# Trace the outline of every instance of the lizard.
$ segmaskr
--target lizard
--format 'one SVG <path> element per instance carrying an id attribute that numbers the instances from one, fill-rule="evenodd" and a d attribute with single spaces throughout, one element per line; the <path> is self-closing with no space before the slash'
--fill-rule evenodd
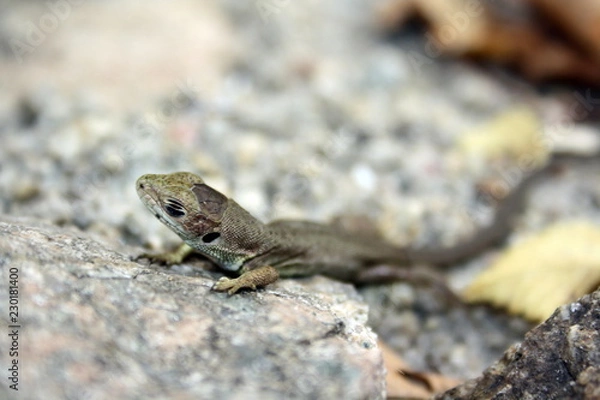
<path id="1" fill-rule="evenodd" d="M 523 206 L 525 194 L 533 183 L 554 172 L 562 160 L 582 157 L 556 155 L 546 166 L 524 178 L 498 205 L 492 223 L 482 228 L 470 238 L 451 247 L 438 249 L 398 247 L 387 242 L 379 235 L 347 231 L 335 226 L 306 221 L 278 220 L 268 223 L 261 222 L 232 199 L 206 184 L 202 178 L 190 172 L 177 172 L 169 174 L 145 174 L 136 181 L 137 193 L 144 205 L 164 224 L 185 242 L 173 252 L 151 256 L 144 254 L 140 256 L 171 264 L 181 263 L 190 253 L 197 252 L 207 257 L 224 270 L 237 274 L 235 278 L 222 277 L 212 286 L 214 291 L 225 291 L 231 295 L 242 289 L 255 290 L 276 281 L 280 278 L 320 274 L 339 280 L 359 283 L 377 279 L 382 280 L 399 279 L 394 267 L 418 263 L 438 265 L 449 265 L 473 256 L 489 246 L 503 240 L 511 230 L 514 217 Z"/>

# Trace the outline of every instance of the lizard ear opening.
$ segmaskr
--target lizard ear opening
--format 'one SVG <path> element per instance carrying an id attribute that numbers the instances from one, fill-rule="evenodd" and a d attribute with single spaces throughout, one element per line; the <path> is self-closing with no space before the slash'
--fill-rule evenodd
<path id="1" fill-rule="evenodd" d="M 212 220 L 220 220 L 228 204 L 228 198 L 221 193 L 204 184 L 194 184 L 191 190 L 196 197 L 200 208 L 208 215 L 206 216 Z"/>
<path id="2" fill-rule="evenodd" d="M 211 243 L 213 242 L 221 236 L 219 232 L 212 232 L 208 233 L 201 238 L 204 243 Z"/>

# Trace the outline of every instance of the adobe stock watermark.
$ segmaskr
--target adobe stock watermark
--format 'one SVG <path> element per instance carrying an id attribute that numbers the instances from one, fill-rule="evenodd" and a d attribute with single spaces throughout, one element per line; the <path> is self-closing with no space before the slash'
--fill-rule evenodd
<path id="1" fill-rule="evenodd" d="M 441 56 L 444 48 L 458 39 L 469 29 L 472 23 L 473 19 L 479 17 L 484 11 L 484 7 L 481 0 L 471 0 L 465 3 L 465 8 L 448 15 L 446 19 L 447 23 L 436 29 L 436 36 L 430 32 L 425 33 L 426 42 L 422 53 L 414 50 L 407 53 L 406 57 L 417 74 L 421 74 L 423 66 L 433 64 L 433 60 Z"/>
<path id="2" fill-rule="evenodd" d="M 254 4 L 256 9 L 260 16 L 263 23 L 269 22 L 273 16 L 280 14 L 284 8 L 290 4 L 290 0 L 256 0 Z"/>
<path id="3" fill-rule="evenodd" d="M 161 131 L 183 110 L 191 106 L 199 96 L 200 91 L 191 81 L 187 80 L 177 84 L 176 89 L 166 100 L 158 110 L 144 115 L 132 123 L 131 128 L 116 147 L 118 150 L 114 153 L 115 159 L 114 164 L 121 167 L 135 159 L 140 149 L 144 147 L 146 143 L 156 140 L 160 137 Z M 87 207 L 86 201 L 95 197 L 97 192 L 104 189 L 114 174 L 113 168 L 98 168 L 93 174 L 77 177 L 74 182 L 79 193 L 85 193 L 85 197 L 78 197 L 68 201 L 74 215 L 84 215 L 84 211 L 77 211 Z"/>
<path id="4" fill-rule="evenodd" d="M 564 141 L 565 137 L 574 126 L 576 121 L 585 119 L 600 107 L 600 97 L 593 98 L 591 88 L 584 91 L 574 91 L 572 98 L 567 105 L 567 116 L 558 122 L 542 129 L 531 144 L 529 153 L 521 155 L 512 166 L 499 171 L 500 179 L 496 182 L 488 193 L 484 195 L 482 206 L 477 206 L 472 209 L 464 209 L 463 214 L 465 219 L 478 226 L 491 211 L 489 207 L 495 207 L 501 202 L 507 193 L 511 193 L 517 186 L 539 166 L 534 155 L 556 148 L 557 142 Z"/>
<path id="5" fill-rule="evenodd" d="M 46 41 L 47 37 L 55 32 L 60 26 L 71 14 L 73 7 L 81 5 L 86 0 L 54 0 L 45 2 L 46 12 L 41 15 L 37 20 L 29 20 L 24 23 L 23 36 L 20 38 L 10 38 L 9 44 L 14 57 L 20 63 L 24 62 L 24 57 L 32 53 Z"/>
<path id="6" fill-rule="evenodd" d="M 280 218 L 279 212 L 287 207 L 291 200 L 301 197 L 305 194 L 309 193 L 310 183 L 312 179 L 316 179 L 320 173 L 326 166 L 325 161 L 314 156 L 306 160 L 294 170 L 284 175 L 281 179 L 282 185 L 275 195 L 271 209 L 272 213 L 270 217 L 274 219 Z M 352 145 L 352 135 L 348 130 L 341 128 L 336 131 L 327 141 L 323 147 L 323 153 L 328 155 L 330 159 L 345 152 Z"/>
<path id="7" fill-rule="evenodd" d="M 10 361 L 9 365 L 7 378 L 9 382 L 9 388 L 15 391 L 19 391 L 19 348 L 20 330 L 21 326 L 19 320 L 19 268 L 14 266 L 8 269 L 9 296 L 8 301 L 8 332 L 7 334 L 10 339 L 7 353 Z"/>
<path id="8" fill-rule="evenodd" d="M 593 111 L 600 106 L 600 97 L 596 98 L 592 97 L 592 92 L 589 87 L 583 94 L 576 91 L 573 95 L 573 100 L 569 104 L 568 110 L 568 114 L 571 118 L 571 120 L 582 120 L 590 116 Z"/>

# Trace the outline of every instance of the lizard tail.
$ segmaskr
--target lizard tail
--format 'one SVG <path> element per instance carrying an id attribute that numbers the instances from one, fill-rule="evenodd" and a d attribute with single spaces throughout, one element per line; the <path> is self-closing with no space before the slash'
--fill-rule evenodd
<path id="1" fill-rule="evenodd" d="M 546 166 L 524 178 L 518 186 L 503 200 L 499 204 L 492 223 L 478 231 L 473 237 L 448 248 L 441 248 L 432 249 L 426 248 L 405 250 L 405 255 L 410 261 L 439 265 L 451 265 L 472 257 L 482 252 L 490 246 L 495 245 L 505 240 L 512 230 L 516 218 L 521 212 L 524 206 L 526 196 L 530 189 L 539 182 L 559 172 L 566 163 L 591 163 L 600 161 L 600 152 L 589 155 L 555 154 Z"/>

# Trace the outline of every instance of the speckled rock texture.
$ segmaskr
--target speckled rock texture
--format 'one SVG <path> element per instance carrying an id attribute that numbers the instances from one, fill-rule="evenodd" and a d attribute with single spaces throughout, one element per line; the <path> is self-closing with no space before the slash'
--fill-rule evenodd
<path id="1" fill-rule="evenodd" d="M 7 304 L 9 271 L 17 269 L 20 311 L 18 332 L 20 379 L 18 393 L 0 384 L 0 398 L 31 399 L 172 398 L 183 399 L 314 398 L 375 399 L 384 397 L 384 368 L 374 332 L 366 327 L 367 309 L 351 285 L 333 284 L 323 278 L 305 279 L 301 285 L 289 279 L 262 291 L 232 296 L 209 291 L 213 280 L 192 269 L 175 273 L 158 267 L 153 269 L 129 260 L 128 248 L 111 249 L 109 239 L 104 244 L 79 231 L 25 220 L 8 220 L 0 219 L 0 302 Z M 0 364 L 9 365 L 8 354 L 11 338 L 3 332 L 0 336 Z M 9 325 L 4 312 L 0 319 L 3 327 Z"/>
<path id="2" fill-rule="evenodd" d="M 445 400 L 458 399 L 526 399 L 600 399 L 600 289 L 592 294 L 585 296 L 573 303 L 561 307 L 547 320 L 526 334 L 524 341 L 508 349 L 503 358 L 486 370 L 481 376 L 447 392 L 436 398 Z"/>
<path id="3" fill-rule="evenodd" d="M 171 249 L 180 239 L 148 213 L 137 197 L 133 184 L 141 174 L 186 171 L 196 173 L 263 221 L 284 218 L 325 222 L 344 214 L 367 216 L 387 239 L 398 245 L 433 246 L 454 244 L 490 221 L 491 210 L 475 189 L 493 176 L 512 178 L 513 165 L 467 159 L 459 150 L 460 139 L 468 132 L 515 105 L 524 103 L 535 111 L 544 132 L 563 133 L 570 143 L 581 129 L 600 135 L 598 125 L 580 126 L 568 110 L 596 112 L 599 107 L 587 89 L 542 92 L 505 74 L 462 62 L 427 56 L 424 38 L 410 31 L 391 37 L 383 33 L 376 17 L 379 0 L 340 0 L 300 2 L 276 0 L 157 0 L 140 8 L 140 2 L 47 0 L 0 2 L 0 220 L 14 228 L 2 236 L 1 286 L 12 263 L 21 269 L 23 371 L 21 399 L 28 398 L 25 388 L 43 399 L 86 398 L 142 397 L 153 389 L 155 397 L 198 398 L 281 396 L 280 385 L 291 384 L 298 398 L 314 388 L 326 398 L 380 397 L 380 383 L 360 380 L 380 375 L 379 361 L 368 340 L 354 340 L 354 332 L 364 328 L 364 305 L 350 286 L 321 278 L 283 281 L 263 291 L 230 298 L 207 290 L 219 274 L 198 260 L 168 269 L 129 261 L 129 256 Z M 413 368 L 464 379 L 475 378 L 532 327 L 522 319 L 488 307 L 459 307 L 433 288 L 405 282 L 358 288 L 369 309 L 368 325 Z M 508 242 L 514 242 L 559 220 L 576 217 L 600 223 L 600 175 L 596 170 L 572 168 L 535 188 Z M 496 247 L 443 273 L 452 289 L 458 292 L 502 250 Z M 5 291 L 0 286 L 0 316 L 7 319 Z M 268 331 L 272 332 L 248 345 L 248 339 Z M 237 392 L 223 382 L 234 383 L 246 391 Z M 29 46 L 15 51 L 15 39 Z M 0 374 L 0 390 L 6 390 L 4 377 Z M 372 337 L 366 329 L 356 337 Z M 8 339 L 0 329 L 1 346 Z"/>

